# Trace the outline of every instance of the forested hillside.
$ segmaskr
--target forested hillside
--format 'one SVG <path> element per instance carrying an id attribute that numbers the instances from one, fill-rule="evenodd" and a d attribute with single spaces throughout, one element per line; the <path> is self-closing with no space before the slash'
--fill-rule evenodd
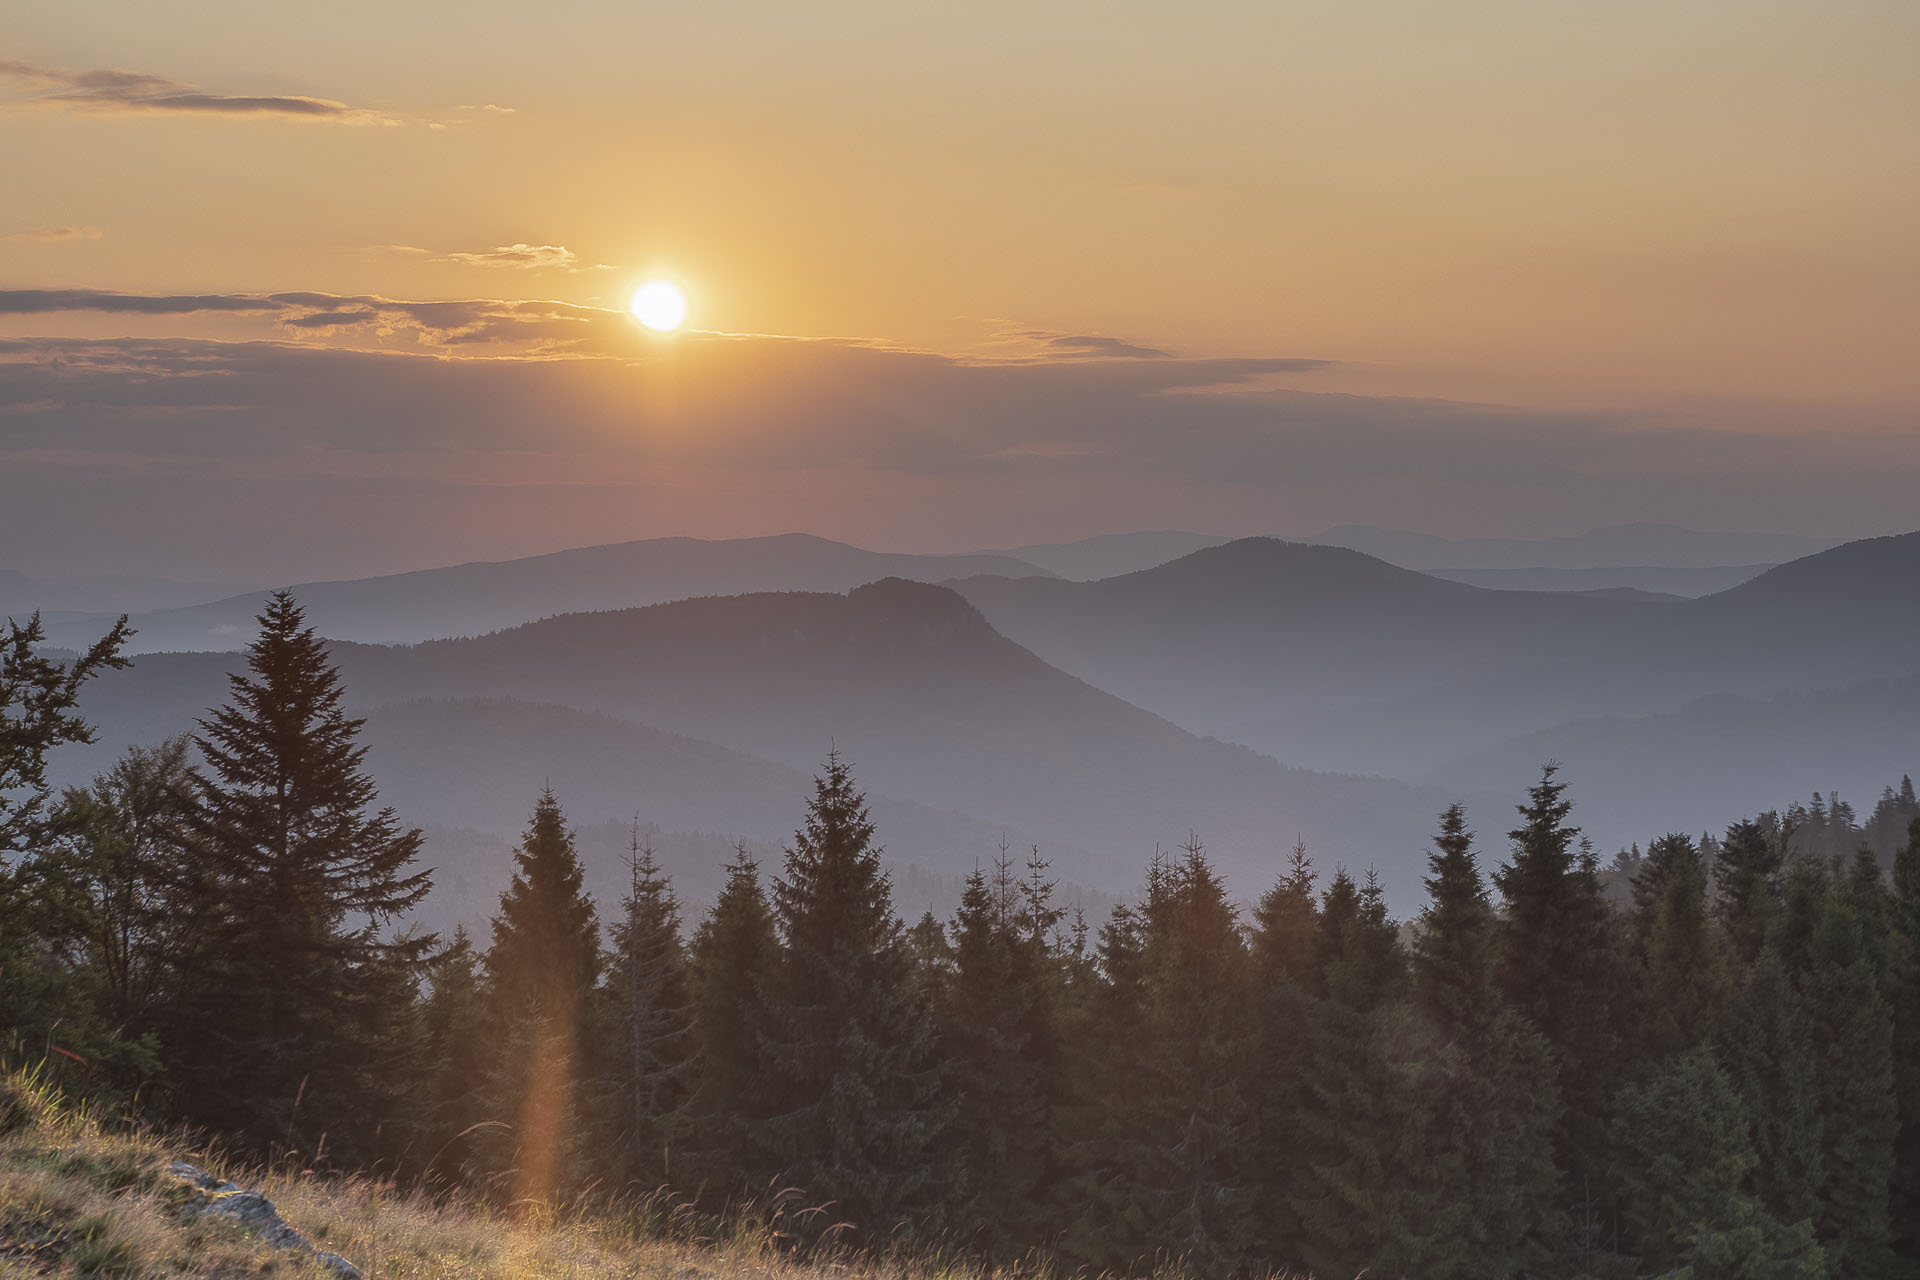
<path id="1" fill-rule="evenodd" d="M 1045 856 L 1010 848 L 984 855 L 952 917 L 904 921 L 853 760 L 827 752 L 776 865 L 737 854 L 713 908 L 691 920 L 636 827 L 620 902 L 588 895 L 561 776 L 533 804 L 488 928 L 434 937 L 410 924 L 431 886 L 416 832 L 385 810 L 338 668 L 288 595 L 272 600 L 246 666 L 181 740 L 130 752 L 91 786 L 48 796 L 39 772 L 47 750 L 85 735 L 84 697 L 117 661 L 118 633 L 67 664 L 37 653 L 28 627 L 7 646 L 2 967 L 11 1050 L 76 1094 L 215 1129 L 241 1150 L 320 1168 L 380 1168 L 519 1208 L 661 1189 L 718 1222 L 780 1187 L 820 1212 L 788 1219 L 787 1247 L 852 1243 L 1136 1274 L 1170 1266 L 1190 1275 L 1905 1277 L 1920 1259 L 1920 806 L 1907 781 L 1864 818 L 1827 800 L 1732 820 L 1708 840 L 1668 833 L 1605 865 L 1580 836 L 1576 783 L 1548 764 L 1513 817 L 1447 807 L 1432 816 L 1423 902 L 1397 920 L 1376 880 L 1321 863 L 1306 845 L 1260 885 L 1233 883 L 1197 839 L 1145 863 L 1142 893 L 1101 920 L 1065 909 Z"/>

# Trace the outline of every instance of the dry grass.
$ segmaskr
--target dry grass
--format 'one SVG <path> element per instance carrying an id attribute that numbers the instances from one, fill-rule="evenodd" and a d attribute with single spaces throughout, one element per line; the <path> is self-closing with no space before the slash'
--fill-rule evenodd
<path id="1" fill-rule="evenodd" d="M 653 1204 L 507 1215 L 467 1200 L 405 1192 L 376 1179 L 239 1168 L 206 1151 L 183 1150 L 156 1134 L 104 1124 L 84 1109 L 66 1106 L 31 1075 L 0 1076 L 0 1280 L 53 1276 L 148 1278 L 277 1276 L 292 1280 L 331 1275 L 300 1255 L 267 1249 L 229 1222 L 183 1215 L 190 1192 L 164 1172 L 170 1160 L 183 1159 L 271 1198 L 285 1219 L 321 1250 L 336 1252 L 358 1265 L 369 1280 L 926 1280 L 990 1280 L 974 1265 L 932 1254 L 881 1260 L 851 1252 L 797 1261 L 779 1247 L 777 1223 L 747 1221 L 710 1239 L 696 1234 L 691 1219 Z"/>

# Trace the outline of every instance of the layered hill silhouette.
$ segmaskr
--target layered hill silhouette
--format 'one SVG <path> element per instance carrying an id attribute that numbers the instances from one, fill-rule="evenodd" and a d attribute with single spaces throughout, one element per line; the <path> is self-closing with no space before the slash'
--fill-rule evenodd
<path id="1" fill-rule="evenodd" d="M 895 857 L 954 874 L 992 856 L 1001 830 L 1053 853 L 1062 875 L 1100 890 L 1123 891 L 1136 884 L 1150 856 L 1197 833 L 1244 895 L 1258 895 L 1299 836 L 1323 865 L 1378 866 L 1396 898 L 1413 901 L 1425 838 L 1446 796 L 1402 783 L 1286 768 L 1246 748 L 1201 738 L 1054 668 L 999 633 L 956 592 L 891 578 L 844 594 L 784 593 L 702 598 L 633 610 L 567 615 L 480 637 L 400 647 L 334 646 L 354 704 L 370 708 L 374 762 L 403 818 L 457 825 L 517 834 L 534 786 L 548 777 L 567 796 L 567 770 L 623 797 L 615 816 L 692 827 L 708 820 L 693 802 L 708 795 L 716 822 L 730 812 L 789 815 L 776 834 L 791 830 L 806 796 L 805 778 L 837 747 L 878 800 L 884 839 Z M 102 748 L 179 731 L 222 696 L 230 654 L 148 656 L 90 688 L 89 713 L 103 728 Z M 528 705 L 594 713 L 592 725 Z M 677 796 L 647 811 L 647 794 Z M 494 783 L 519 771 L 520 788 Z M 943 830 L 932 814 L 954 815 Z"/>
<path id="2" fill-rule="evenodd" d="M 715 541 L 678 537 L 596 546 L 501 562 L 479 562 L 372 578 L 299 584 L 294 589 L 313 624 L 329 638 L 370 643 L 412 643 L 433 638 L 482 634 L 543 617 L 581 611 L 633 607 L 691 597 L 775 590 L 842 591 L 889 575 L 929 582 L 980 574 L 1045 575 L 1042 569 L 1004 555 L 920 556 L 874 552 L 806 534 Z M 268 592 L 256 590 L 185 608 L 133 613 L 135 652 L 240 649 L 251 640 Z M 76 645 L 100 629 L 100 617 L 63 618 L 50 630 L 55 640 Z"/>
<path id="3" fill-rule="evenodd" d="M 1003 632 L 1063 668 L 1194 730 L 1242 741 L 1296 764 L 1414 776 L 1574 718 L 1660 715 L 1710 693 L 1761 699 L 1920 673 L 1920 533 L 1851 543 L 1773 569 L 1731 590 L 1695 600 L 1490 590 L 1418 574 L 1352 551 L 1254 538 L 1226 544 L 1147 571 L 1091 583 L 999 578 L 969 580 L 957 586 Z"/>

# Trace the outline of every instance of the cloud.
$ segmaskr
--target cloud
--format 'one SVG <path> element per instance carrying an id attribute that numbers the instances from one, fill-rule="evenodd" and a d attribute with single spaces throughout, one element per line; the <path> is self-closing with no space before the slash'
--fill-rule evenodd
<path id="1" fill-rule="evenodd" d="M 562 245 L 534 245 L 521 242 L 478 252 L 452 252 L 437 260 L 471 265 L 534 270 L 546 269 L 577 270 L 578 256 Z"/>
<path id="2" fill-rule="evenodd" d="M 86 240 L 100 240 L 103 234 L 100 229 L 92 227 L 81 227 L 64 226 L 55 228 L 25 231 L 10 234 L 5 238 L 12 240 L 53 243 Z"/>
<path id="3" fill-rule="evenodd" d="M 476 105 L 462 105 L 456 106 L 455 110 L 462 112 L 475 112 L 505 114 L 517 114 L 517 108 L 488 103 Z"/>
<path id="4" fill-rule="evenodd" d="M 398 119 L 386 113 L 358 108 L 334 100 L 302 96 L 249 96 L 208 93 L 193 85 L 149 74 L 115 69 L 74 70 L 36 65 L 13 59 L 0 59 L 0 74 L 39 86 L 24 97 L 24 101 L 116 113 L 171 112 L 175 113 L 283 117 L 353 124 L 398 124 Z"/>
<path id="5" fill-rule="evenodd" d="M 113 314 L 186 315 L 203 312 L 268 315 L 283 330 L 318 332 L 364 331 L 372 339 L 400 338 L 433 347 L 455 347 L 489 343 L 536 348 L 547 354 L 586 350 L 596 327 L 613 335 L 629 332 L 624 313 L 560 302 L 525 300 L 404 301 L 373 296 L 296 292 L 268 294 L 144 295 L 85 289 L 59 290 L 0 290 L 0 315 L 94 312 Z"/>
<path id="6" fill-rule="evenodd" d="M 259 312 L 277 310 L 279 305 L 266 299 L 244 295 L 138 295 L 87 289 L 61 290 L 0 290 L 0 314 L 38 314 L 81 311 L 159 315 L 204 312 Z"/>
<path id="7" fill-rule="evenodd" d="M 1019 335 L 1038 344 L 1048 355 L 1071 358 L 1171 358 L 1171 353 L 1160 349 L 1134 344 L 1110 336 L 1065 334 L 1028 330 Z"/>
<path id="8" fill-rule="evenodd" d="M 442 252 L 416 246 L 393 244 L 369 246 L 369 250 L 425 258 L 432 262 L 473 266 L 527 270 L 558 270 L 573 274 L 617 270 L 610 264 L 583 265 L 576 254 L 564 245 L 516 243 L 479 251 L 458 251 Z"/>
<path id="9" fill-rule="evenodd" d="M 1755 510 L 1785 510 L 1838 531 L 1911 526 L 1920 479 L 1920 438 L 1824 422 L 1821 435 L 1750 432 L 1734 417 L 1700 421 L 1315 391 L 1328 362 L 1291 356 L 1088 358 L 1071 342 L 1053 356 L 958 357 L 871 342 L 696 333 L 652 340 L 622 312 L 553 301 L 486 299 L 427 301 L 307 292 L 151 296 L 61 289 L 0 293 L 0 312 L 34 316 L 56 310 L 183 317 L 204 311 L 258 324 L 259 340 L 16 338 L 0 340 L 0 546 L 127 539 L 227 556 L 321 556 L 331 546 L 418 563 L 675 532 L 711 537 L 802 528 L 871 543 L 1001 544 L 1146 525 L 1292 533 L 1349 521 L 1460 532 L 1550 531 L 1640 519 L 1740 527 Z M 284 516 L 259 494 L 301 493 Z"/>

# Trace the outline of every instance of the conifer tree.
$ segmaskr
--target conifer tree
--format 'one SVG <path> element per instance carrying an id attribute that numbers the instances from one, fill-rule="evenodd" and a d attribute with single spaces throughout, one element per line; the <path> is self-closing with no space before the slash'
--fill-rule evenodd
<path id="1" fill-rule="evenodd" d="M 1625 1246 L 1643 1268 L 1662 1275 L 1692 1275 L 1704 1280 L 1760 1275 L 1820 1280 L 1827 1275 L 1825 1253 L 1814 1243 L 1809 1223 L 1783 1228 L 1743 1191 L 1743 1182 L 1757 1163 L 1737 1092 L 1708 1052 L 1698 1049 L 1672 1058 L 1645 1083 L 1625 1087 L 1615 1105 L 1611 1130 L 1615 1164 L 1613 1176 Z"/>
<path id="2" fill-rule="evenodd" d="M 391 924 L 428 893 L 429 874 L 414 867 L 422 835 L 399 827 L 391 809 L 375 809 L 376 785 L 363 766 L 366 748 L 356 742 L 363 722 L 344 715 L 339 675 L 289 592 L 271 597 L 247 655 L 248 673 L 230 675 L 230 701 L 201 721 L 196 744 L 206 762 L 191 823 L 203 916 L 169 1043 L 178 1067 L 179 1097 L 190 1116 L 259 1147 L 287 1144 L 313 1155 L 322 1146 L 348 1160 L 369 1154 L 378 1131 L 395 1148 L 413 1114 L 405 1096 L 406 1062 L 418 1051 L 411 1019 L 414 987 L 434 939 L 416 933 L 391 937 Z"/>
<path id="3" fill-rule="evenodd" d="M 1802 992 L 1795 988 L 1778 953 L 1769 946 L 1723 1012 L 1717 1038 L 1720 1058 L 1743 1105 L 1757 1159 L 1751 1185 L 1767 1213 L 1780 1222 L 1812 1221 L 1825 1177 L 1822 1149 L 1824 1130 L 1816 1049 Z"/>
<path id="4" fill-rule="evenodd" d="M 780 960 L 761 985 L 762 1036 L 774 1106 L 765 1128 L 780 1170 L 814 1202 L 833 1202 L 827 1222 L 846 1221 L 882 1234 L 904 1225 L 938 1231 L 948 1181 L 945 1149 L 950 1107 L 941 1096 L 936 1019 L 920 984 L 897 917 L 866 805 L 845 762 L 832 753 L 774 887 L 774 912 L 781 939 Z"/>
<path id="5" fill-rule="evenodd" d="M 1376 883 L 1360 886 L 1339 869 L 1323 898 L 1313 971 L 1314 998 L 1308 1007 L 1297 1173 L 1288 1206 L 1299 1226 L 1297 1262 L 1319 1276 L 1405 1272 L 1418 1260 L 1420 1218 L 1416 1162 L 1424 1146 L 1423 1117 L 1414 1077 L 1415 1056 L 1404 987 L 1405 960 Z"/>
<path id="6" fill-rule="evenodd" d="M 1568 1177 L 1567 1191 L 1583 1203 L 1602 1187 L 1605 1109 L 1617 1078 L 1619 1035 L 1614 1023 L 1621 984 L 1621 957 L 1591 851 L 1575 847 L 1578 830 L 1565 822 L 1572 808 L 1554 764 L 1548 764 L 1519 811 L 1522 824 L 1509 833 L 1513 855 L 1493 876 L 1506 905 L 1501 983 L 1507 1002 L 1543 1034 L 1560 1062 L 1560 1091 L 1566 1108 L 1557 1144 L 1559 1166 Z"/>
<path id="7" fill-rule="evenodd" d="M 1004 846 L 990 878 L 978 868 L 968 877 L 953 928 L 954 970 L 942 1022 L 958 1109 L 955 1133 L 961 1148 L 962 1214 L 979 1246 L 991 1257 L 1011 1257 L 1044 1233 L 1041 1215 L 1055 1172 L 1054 1112 L 1060 1101 L 1056 966 L 1040 930 L 1053 915 L 1049 884 L 1015 883 Z"/>
<path id="8" fill-rule="evenodd" d="M 1296 839 L 1286 870 L 1255 907 L 1250 948 L 1253 987 L 1249 994 L 1249 1014 L 1256 1022 L 1256 1067 L 1247 1087 L 1254 1113 L 1255 1135 L 1250 1161 L 1254 1185 L 1266 1211 L 1256 1224 L 1255 1248 L 1272 1264 L 1296 1260 L 1291 1250 L 1300 1233 L 1291 1215 L 1294 1181 L 1300 1169 L 1296 1154 L 1303 1140 L 1298 1127 L 1304 1106 L 1305 1037 L 1302 1032 L 1307 1020 L 1309 968 L 1319 929 L 1319 909 L 1314 895 L 1315 874 L 1303 839 Z"/>
<path id="9" fill-rule="evenodd" d="M 696 1163 L 700 1178 L 730 1191 L 750 1192 L 775 1170 L 761 1132 L 773 1087 L 761 1046 L 757 1021 L 759 992 L 770 984 L 778 953 L 773 921 L 755 863 L 742 841 L 727 868 L 727 879 L 717 901 L 696 932 L 691 949 L 691 987 L 694 1031 L 701 1065 L 692 1106 L 698 1118 Z"/>
<path id="10" fill-rule="evenodd" d="M 1821 1152 L 1824 1175 L 1814 1222 L 1832 1257 L 1835 1274 L 1872 1280 L 1892 1274 L 1890 1199 L 1899 1116 L 1894 1081 L 1892 1012 L 1881 993 L 1850 877 L 1834 878 L 1810 942 L 1811 964 L 1802 982 L 1810 1039 L 1815 1051 L 1815 1082 L 1823 1123 Z"/>
<path id="11" fill-rule="evenodd" d="M 1897 1229 L 1895 1246 L 1910 1270 L 1920 1271 L 1920 815 L 1909 822 L 1906 841 L 1895 857 L 1890 908 L 1891 962 L 1886 986 L 1894 1017 L 1895 1088 L 1900 1118 L 1895 1154 L 1892 1220 Z M 1902 803 L 1912 798 L 1912 779 L 1903 778 Z"/>
<path id="12" fill-rule="evenodd" d="M 603 967 L 597 913 L 583 886 L 583 871 L 559 802 L 550 787 L 542 790 L 515 858 L 512 879 L 491 922 L 491 944 L 485 958 L 489 1018 L 497 1050 L 486 1089 L 493 1118 L 512 1125 L 489 1141 L 497 1171 L 509 1172 L 514 1203 L 542 1203 L 581 1184 L 589 1175 L 584 1127 L 587 1107 L 586 1085 L 597 1074 L 590 1028 L 594 991 Z"/>
<path id="13" fill-rule="evenodd" d="M 1232 1271 L 1254 1233 L 1253 1175 L 1246 1156 L 1256 1121 L 1243 1087 L 1255 1042 L 1241 1012 L 1251 973 L 1235 910 L 1198 840 L 1190 836 L 1166 875 L 1165 889 L 1148 935 L 1148 1027 L 1146 1033 L 1146 1120 L 1153 1131 L 1147 1166 L 1146 1205 L 1162 1231 L 1161 1248 L 1199 1275 L 1222 1275 Z"/>
<path id="14" fill-rule="evenodd" d="M 1412 961 L 1414 1006 L 1426 1044 L 1420 1076 L 1424 1146 L 1413 1165 L 1424 1174 L 1409 1213 L 1416 1274 L 1434 1278 L 1513 1277 L 1533 1271 L 1552 1257 L 1564 1233 L 1552 1144 L 1559 1106 L 1551 1055 L 1540 1035 L 1504 1005 L 1496 984 L 1498 925 L 1459 804 L 1443 813 L 1426 882 L 1429 898 L 1414 945 Z"/>
<path id="15" fill-rule="evenodd" d="M 1645 1039 L 1652 1057 L 1678 1054 L 1702 1044 L 1712 1032 L 1716 1013 L 1727 997 L 1730 981 L 1720 939 L 1709 914 L 1705 890 L 1705 869 L 1690 840 L 1670 837 L 1669 862 L 1656 897 L 1649 902 L 1644 913 Z"/>
<path id="16" fill-rule="evenodd" d="M 1413 948 L 1412 967 L 1415 996 L 1422 1011 L 1435 1025 L 1452 1034 L 1466 1033 L 1484 1024 L 1498 1006 L 1499 997 L 1495 982 L 1499 942 L 1496 916 L 1478 866 L 1462 806 L 1454 804 L 1443 813 L 1425 883 L 1428 899 Z"/>
<path id="17" fill-rule="evenodd" d="M 1318 913 L 1313 897 L 1314 871 L 1303 839 L 1297 839 L 1289 858 L 1288 871 L 1265 894 L 1254 911 L 1252 949 L 1255 970 L 1262 984 L 1269 988 L 1303 972 L 1314 945 Z"/>
<path id="18" fill-rule="evenodd" d="M 1781 868 L 1780 849 L 1761 823 L 1749 820 L 1729 825 L 1713 867 L 1719 913 L 1735 957 L 1741 965 L 1753 965 L 1768 936 L 1777 907 L 1777 888 L 1773 880 Z"/>
<path id="19" fill-rule="evenodd" d="M 195 905 L 184 891 L 191 886 L 180 865 L 188 844 L 187 826 L 198 776 L 189 756 L 190 740 L 181 735 L 151 747 L 132 747 L 87 789 L 69 788 L 58 805 L 52 825 L 60 837 L 30 863 L 50 889 L 103 986 L 107 1006 L 101 1011 L 115 1023 L 136 1032 L 151 1028 L 156 1007 L 187 944 L 187 922 Z"/>
<path id="20" fill-rule="evenodd" d="M 84 655 L 66 664 L 42 650 L 46 634 L 37 612 L 24 627 L 9 619 L 0 635 L 0 1028 L 19 1034 L 26 1043 L 50 1044 L 51 1024 L 70 1013 L 70 995 L 48 961 L 47 942 L 60 925 L 47 919 L 46 888 L 30 855 L 47 851 L 46 805 L 51 792 L 46 779 L 47 755 L 59 745 L 93 742 L 92 731 L 76 711 L 81 686 L 104 671 L 128 665 L 120 653 L 131 634 L 124 617 Z"/>
<path id="21" fill-rule="evenodd" d="M 650 845 L 640 842 L 637 819 L 629 855 L 630 887 L 612 931 L 611 966 L 606 991 L 613 1033 L 608 1049 L 607 1097 L 601 1110 L 613 1124 L 614 1174 L 646 1191 L 671 1182 L 675 1174 L 674 1152 L 687 1132 L 689 1092 L 697 1060 L 678 903 Z"/>
<path id="22" fill-rule="evenodd" d="M 482 1102 L 488 1060 L 488 1029 L 479 957 L 463 924 L 457 926 L 449 942 L 428 965 L 428 991 L 423 1010 L 426 1119 L 420 1144 L 426 1158 L 425 1174 L 454 1183 L 473 1171 L 476 1127 L 490 1124 Z"/>

